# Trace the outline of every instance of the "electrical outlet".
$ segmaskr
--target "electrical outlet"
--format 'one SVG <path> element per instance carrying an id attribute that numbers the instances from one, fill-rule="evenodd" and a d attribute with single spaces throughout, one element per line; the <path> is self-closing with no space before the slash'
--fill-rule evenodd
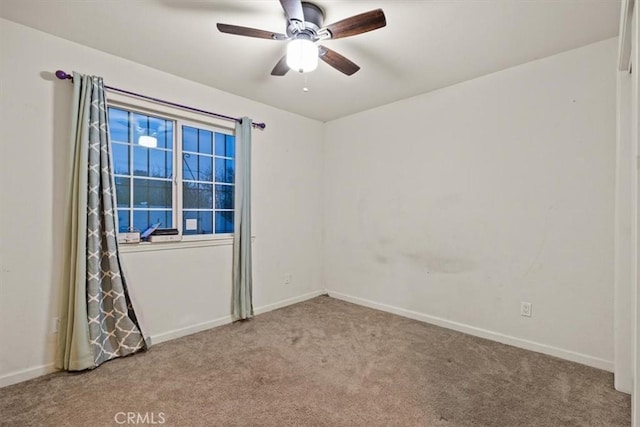
<path id="1" fill-rule="evenodd" d="M 532 304 L 529 302 L 521 302 L 521 313 L 520 311 L 521 316 L 527 317 L 531 317 L 532 315 Z"/>
<path id="2" fill-rule="evenodd" d="M 286 285 L 290 284 L 292 279 L 292 277 L 290 273 L 285 273 L 283 277 L 283 283 Z"/>
<path id="3" fill-rule="evenodd" d="M 53 334 L 57 334 L 59 329 L 60 319 L 57 317 L 55 317 L 51 319 L 51 333 Z"/>

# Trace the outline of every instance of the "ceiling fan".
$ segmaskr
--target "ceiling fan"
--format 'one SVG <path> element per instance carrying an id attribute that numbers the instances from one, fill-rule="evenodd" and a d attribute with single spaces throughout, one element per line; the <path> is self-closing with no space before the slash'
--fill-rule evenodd
<path id="1" fill-rule="evenodd" d="M 280 59 L 271 72 L 272 76 L 283 76 L 291 69 L 302 72 L 312 71 L 317 66 L 318 58 L 339 71 L 349 76 L 358 71 L 360 67 L 342 55 L 324 46 L 316 44 L 320 40 L 343 38 L 360 34 L 381 28 L 386 25 L 386 18 L 381 8 L 347 18 L 323 27 L 324 14 L 321 8 L 312 3 L 298 0 L 280 0 L 281 5 L 285 12 L 287 20 L 286 34 L 276 33 L 263 30 L 240 26 L 218 23 L 217 27 L 220 32 L 236 35 L 275 40 L 289 41 L 287 48 L 287 54 Z"/>

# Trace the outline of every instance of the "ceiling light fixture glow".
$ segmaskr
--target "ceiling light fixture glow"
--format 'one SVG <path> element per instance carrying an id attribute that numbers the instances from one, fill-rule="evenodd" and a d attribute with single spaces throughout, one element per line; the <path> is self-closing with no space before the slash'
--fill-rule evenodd
<path id="1" fill-rule="evenodd" d="M 294 71 L 305 72 L 309 72 L 315 70 L 318 64 L 318 46 L 310 40 L 306 39 L 296 39 L 291 41 L 290 41 L 287 47 L 287 57 L 286 62 L 288 67 Z"/>

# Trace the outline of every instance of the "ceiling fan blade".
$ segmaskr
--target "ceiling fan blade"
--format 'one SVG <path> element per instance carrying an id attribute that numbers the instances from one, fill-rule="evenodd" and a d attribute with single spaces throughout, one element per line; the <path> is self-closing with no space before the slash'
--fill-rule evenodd
<path id="1" fill-rule="evenodd" d="M 296 20 L 301 22 L 305 22 L 304 15 L 301 0 L 280 0 L 281 5 L 285 12 L 287 16 L 288 20 Z"/>
<path id="2" fill-rule="evenodd" d="M 218 23 L 217 27 L 220 32 L 236 35 L 275 40 L 284 40 L 288 38 L 286 35 L 263 30 L 240 26 Z"/>
<path id="3" fill-rule="evenodd" d="M 271 75 L 276 76 L 284 76 L 289 70 L 289 68 L 286 62 L 286 56 L 285 54 L 278 62 L 273 69 L 271 73 Z"/>
<path id="4" fill-rule="evenodd" d="M 319 54 L 319 58 L 334 68 L 343 73 L 350 76 L 357 72 L 360 68 L 360 67 L 342 55 L 334 51 L 323 46 L 319 46 L 320 53 Z"/>
<path id="5" fill-rule="evenodd" d="M 351 36 L 367 32 L 386 26 L 386 19 L 382 9 L 377 9 L 350 17 L 327 26 L 324 28 L 330 32 L 333 39 L 342 38 Z"/>

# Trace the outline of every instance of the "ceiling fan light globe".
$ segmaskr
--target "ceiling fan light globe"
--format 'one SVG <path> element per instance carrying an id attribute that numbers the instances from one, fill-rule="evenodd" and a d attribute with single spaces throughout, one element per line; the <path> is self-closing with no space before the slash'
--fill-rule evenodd
<path id="1" fill-rule="evenodd" d="M 290 41 L 287 47 L 287 55 L 286 62 L 288 67 L 294 71 L 305 72 L 309 72 L 315 70 L 318 64 L 318 48 L 316 44 L 310 40 L 304 39 L 296 39 L 291 41 Z"/>

